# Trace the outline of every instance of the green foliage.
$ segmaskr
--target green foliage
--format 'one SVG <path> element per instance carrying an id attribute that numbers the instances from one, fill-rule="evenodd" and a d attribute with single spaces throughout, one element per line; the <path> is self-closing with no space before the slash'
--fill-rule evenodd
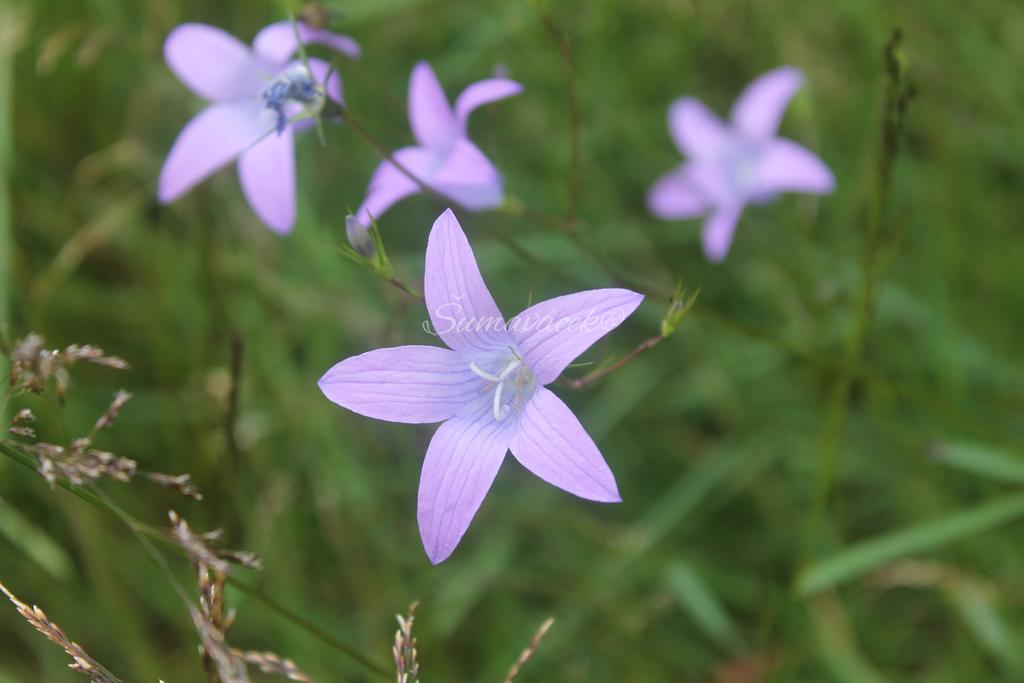
<path id="1" fill-rule="evenodd" d="M 510 460 L 454 557 L 432 568 L 420 547 L 414 514 L 419 468 L 431 428 L 395 427 L 349 414 L 322 398 L 315 381 L 333 362 L 376 346 L 437 343 L 420 328 L 426 312 L 418 299 L 427 231 L 443 206 L 427 195 L 408 199 L 380 218 L 371 260 L 347 250 L 345 216 L 359 203 L 379 156 L 349 125 L 324 125 L 325 147 L 310 133 L 299 142 L 299 220 L 293 235 L 279 239 L 255 221 L 229 169 L 167 208 L 155 202 L 155 178 L 176 133 L 199 105 L 162 63 L 161 41 L 178 22 L 208 21 L 245 39 L 303 4 L 291 1 L 15 0 L 0 8 L 0 284 L 11 334 L 38 330 L 54 346 L 94 343 L 132 363 L 126 374 L 76 367 L 66 406 L 27 401 L 50 438 L 86 432 L 121 385 L 136 396 L 95 445 L 159 472 L 191 472 L 206 500 L 194 503 L 142 484 L 101 484 L 118 507 L 156 527 L 176 508 L 198 528 L 224 527 L 227 544 L 260 553 L 265 570 L 240 576 L 226 597 L 239 611 L 232 642 L 287 655 L 318 681 L 382 680 L 343 651 L 352 644 L 368 661 L 389 663 L 395 615 L 417 598 L 416 635 L 424 681 L 500 681 L 543 617 L 557 620 L 518 681 L 710 681 L 753 670 L 765 681 L 911 681 L 953 683 L 1019 679 L 1024 631 L 1021 459 L 1024 450 L 1020 190 L 1024 177 L 1024 5 L 1008 2 L 694 2 L 349 0 L 330 3 L 332 27 L 361 41 L 363 60 L 339 60 L 348 112 L 391 150 L 410 143 L 403 102 L 410 68 L 428 58 L 451 95 L 503 64 L 526 92 L 474 115 L 473 136 L 507 177 L 508 210 L 460 216 L 499 304 L 508 313 L 549 296 L 626 281 L 649 295 L 635 316 L 566 372 L 572 380 L 658 335 L 667 337 L 581 391 L 557 386 L 608 457 L 624 497 L 622 505 L 594 505 L 547 487 Z M 92 492 L 55 489 L 5 452 L 0 457 L 0 579 L 27 602 L 37 602 L 99 661 L 129 681 L 203 681 L 190 615 L 148 553 Z M 724 116 L 740 88 L 761 72 L 786 62 L 804 68 L 808 81 L 784 117 L 782 133 L 817 151 L 836 173 L 838 191 L 829 197 L 786 197 L 745 212 L 727 262 L 709 265 L 699 251 L 699 221 L 664 223 L 646 214 L 643 193 L 679 159 L 664 125 L 673 98 L 692 93 Z M 0 681 L 75 681 L 62 654 L 0 607 Z M 564 222 L 572 178 L 571 125 L 562 54 L 543 13 L 571 42 L 580 119 L 578 212 Z M 232 339 L 242 350 L 237 411 L 231 412 Z M 894 108 L 915 85 L 891 159 Z M 195 581 L 186 561 L 168 553 L 170 567 L 189 590 Z M 894 582 L 908 562 L 945 568 Z M 887 67 L 884 48 L 896 26 L 904 38 Z M 234 448 L 224 432 L 232 414 Z"/>

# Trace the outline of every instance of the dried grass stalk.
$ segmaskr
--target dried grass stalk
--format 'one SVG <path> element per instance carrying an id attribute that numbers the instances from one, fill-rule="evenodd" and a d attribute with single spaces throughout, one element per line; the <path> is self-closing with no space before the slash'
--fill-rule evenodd
<path id="1" fill-rule="evenodd" d="M 522 652 L 507 674 L 504 683 L 511 683 L 516 679 L 524 665 L 533 657 L 537 650 L 542 639 L 554 623 L 554 619 L 549 616 L 540 626 L 534 635 L 530 643 Z"/>
<path id="2" fill-rule="evenodd" d="M 261 560 L 255 553 L 211 548 L 210 545 L 220 541 L 223 533 L 219 530 L 198 534 L 194 532 L 186 520 L 172 510 L 168 514 L 172 526 L 169 533 L 171 538 L 181 547 L 196 566 L 200 568 L 201 574 L 204 567 L 225 575 L 230 573 L 234 564 L 257 570 L 261 568 Z"/>
<path id="3" fill-rule="evenodd" d="M 235 612 L 225 607 L 224 596 L 225 574 L 199 561 L 196 565 L 198 575 L 199 599 L 199 608 L 190 607 L 190 613 L 201 642 L 200 649 L 208 680 L 212 682 L 229 683 L 251 683 L 246 665 L 254 665 L 265 673 L 282 676 L 291 680 L 311 683 L 311 679 L 302 672 L 294 661 L 271 652 L 245 651 L 232 647 L 227 643 L 226 634 L 234 622 Z"/>
<path id="4" fill-rule="evenodd" d="M 246 651 L 232 650 L 232 654 L 240 658 L 248 664 L 256 666 L 264 673 L 282 676 L 291 680 L 308 683 L 312 680 L 305 675 L 291 659 L 281 657 L 275 653 L 269 652 Z"/>
<path id="5" fill-rule="evenodd" d="M 417 659 L 416 640 L 412 632 L 418 602 L 412 602 L 409 607 L 406 616 L 396 615 L 399 627 L 395 635 L 395 642 L 393 648 L 393 653 L 397 676 L 397 683 L 419 683 L 419 668 Z"/>
<path id="6" fill-rule="evenodd" d="M 31 333 L 24 338 L 16 341 L 9 352 L 12 363 L 10 378 L 10 384 L 13 390 L 22 390 L 41 394 L 50 380 L 55 380 L 58 396 L 63 398 L 70 383 L 68 368 L 79 362 L 87 362 L 115 369 L 127 369 L 128 365 L 123 359 L 108 355 L 100 348 L 90 345 L 71 345 L 62 351 L 46 349 L 44 338 L 36 333 Z"/>
<path id="7" fill-rule="evenodd" d="M 173 475 L 144 471 L 140 471 L 140 475 L 155 484 L 166 487 L 182 495 L 193 499 L 200 502 L 204 498 L 193 482 L 190 474 Z"/>
<path id="8" fill-rule="evenodd" d="M 50 620 L 41 608 L 35 606 L 29 607 L 10 592 L 1 582 L 0 590 L 14 605 L 23 618 L 34 628 L 49 640 L 63 649 L 73 660 L 69 667 L 73 670 L 88 676 L 90 683 L 122 683 L 119 679 L 88 655 L 82 647 L 69 639 L 61 628 Z"/>
<path id="9" fill-rule="evenodd" d="M 93 448 L 93 438 L 98 432 L 114 425 L 123 407 L 133 397 L 128 391 L 119 390 L 104 413 L 98 418 L 88 436 L 76 439 L 67 446 L 38 441 L 30 444 L 18 443 L 20 447 L 36 459 L 38 472 L 52 487 L 56 485 L 58 478 L 63 477 L 78 486 L 104 477 L 127 483 L 137 475 L 143 476 L 150 481 L 197 500 L 202 500 L 201 495 L 188 474 L 174 475 L 141 471 L 136 461 Z M 35 416 L 28 409 L 19 411 L 13 418 L 9 432 L 25 438 L 36 439 L 36 433 L 28 424 L 35 421 Z"/>
<path id="10" fill-rule="evenodd" d="M 111 427 L 115 422 L 125 404 L 132 398 L 132 394 L 122 389 L 117 392 L 113 400 L 106 411 L 96 422 L 93 429 L 93 433 Z"/>

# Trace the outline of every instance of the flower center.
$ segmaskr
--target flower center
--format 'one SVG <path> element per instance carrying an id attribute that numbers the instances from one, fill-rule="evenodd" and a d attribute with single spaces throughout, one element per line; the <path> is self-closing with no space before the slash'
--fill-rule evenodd
<path id="1" fill-rule="evenodd" d="M 492 412 L 495 419 L 500 421 L 523 406 L 533 393 L 536 381 L 533 374 L 516 350 L 510 348 L 509 353 L 497 359 L 492 358 L 488 364 L 497 367 L 495 372 L 486 370 L 476 361 L 469 362 L 469 369 L 479 377 L 492 383 L 494 392 L 492 406 Z"/>
<path id="2" fill-rule="evenodd" d="M 325 91 L 322 85 L 318 83 L 308 68 L 302 64 L 296 64 L 289 67 L 265 84 L 261 94 L 266 108 L 273 111 L 277 114 L 276 130 L 279 135 L 288 123 L 288 116 L 285 110 L 288 103 L 293 102 L 300 103 L 303 107 L 316 110 L 324 104 Z"/>
<path id="3" fill-rule="evenodd" d="M 758 166 L 761 150 L 758 144 L 746 141 L 741 141 L 731 147 L 727 153 L 726 162 L 728 180 L 733 192 L 743 195 L 749 194 L 756 185 Z"/>

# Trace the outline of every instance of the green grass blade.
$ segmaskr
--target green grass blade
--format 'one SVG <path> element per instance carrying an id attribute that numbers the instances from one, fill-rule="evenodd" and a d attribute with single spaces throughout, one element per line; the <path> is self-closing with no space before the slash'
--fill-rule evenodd
<path id="1" fill-rule="evenodd" d="M 708 637 L 726 649 L 736 640 L 736 631 L 731 619 L 718 598 L 704 580 L 689 563 L 680 560 L 672 563 L 666 568 L 665 577 L 668 586 L 682 608 Z"/>
<path id="2" fill-rule="evenodd" d="M 954 601 L 968 628 L 979 642 L 1002 666 L 1015 680 L 1024 670 L 1024 658 L 1012 628 L 1000 614 L 989 591 L 973 583 L 967 582 L 952 591 Z"/>
<path id="3" fill-rule="evenodd" d="M 0 503 L 0 535 L 5 536 L 12 545 L 19 548 L 41 569 L 57 581 L 63 581 L 70 577 L 72 570 L 72 563 L 69 555 L 48 533 L 28 520 L 14 507 Z"/>
<path id="4" fill-rule="evenodd" d="M 978 533 L 1013 519 L 1024 515 L 1024 494 L 1016 494 L 990 501 L 979 506 L 858 543 L 810 565 L 797 578 L 797 591 L 801 596 L 806 597 L 838 585 L 897 558 L 929 551 L 941 546 Z"/>
<path id="5" fill-rule="evenodd" d="M 1011 483 L 1024 484 L 1024 457 L 984 445 L 965 442 L 954 442 L 938 446 L 934 453 L 937 462 L 950 467 L 999 481 Z"/>

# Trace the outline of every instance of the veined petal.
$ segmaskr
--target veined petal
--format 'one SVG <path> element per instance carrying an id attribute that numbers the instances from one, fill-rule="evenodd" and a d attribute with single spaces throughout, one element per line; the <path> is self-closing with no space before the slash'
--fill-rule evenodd
<path id="1" fill-rule="evenodd" d="M 371 219 L 378 220 L 392 205 L 404 198 L 420 191 L 419 186 L 390 162 L 384 160 L 378 166 L 371 178 L 364 201 L 355 214 L 357 219 L 363 226 L 369 227 Z M 422 147 L 407 147 L 398 150 L 392 154 L 395 161 L 425 182 L 429 181 L 441 161 L 435 152 Z"/>
<path id="2" fill-rule="evenodd" d="M 800 192 L 818 194 L 826 194 L 834 191 L 835 181 L 831 172 L 821 159 L 799 144 L 787 139 L 777 139 L 768 144 L 757 164 L 755 186 L 755 191 L 760 194 L 787 192 Z"/>
<path id="3" fill-rule="evenodd" d="M 168 36 L 164 44 L 165 61 L 181 82 L 200 97 L 213 101 L 234 100 L 258 95 L 264 80 L 272 75 L 266 72 L 247 45 L 221 29 L 201 23 L 188 23 L 176 27 Z"/>
<path id="4" fill-rule="evenodd" d="M 295 29 L 289 21 L 282 21 L 263 28 L 257 35 L 253 43 L 254 50 L 263 59 L 273 64 L 285 64 L 297 50 L 298 46 Z M 298 39 L 305 44 L 323 44 L 351 58 L 361 57 L 361 49 L 357 42 L 350 37 L 325 30 L 313 28 L 306 24 L 299 22 L 297 26 L 298 30 Z"/>
<path id="5" fill-rule="evenodd" d="M 623 322 L 642 303 L 643 295 L 629 290 L 612 288 L 585 291 L 553 298 L 531 306 L 508 322 L 508 328 L 526 363 L 532 370 L 539 384 L 545 385 L 554 381 L 568 365 L 595 342 Z"/>
<path id="6" fill-rule="evenodd" d="M 457 98 L 455 104 L 455 111 L 456 117 L 464 131 L 470 113 L 477 108 L 486 104 L 520 94 L 523 90 L 523 86 L 518 82 L 502 78 L 493 78 L 477 82 L 467 87 Z"/>
<path id="7" fill-rule="evenodd" d="M 290 232 L 294 226 L 296 211 L 296 182 L 294 148 L 294 131 L 289 125 L 279 135 L 274 131 L 241 153 L 238 164 L 239 176 L 243 191 L 249 204 L 263 223 L 276 233 L 281 234 Z"/>
<path id="8" fill-rule="evenodd" d="M 693 179 L 690 165 L 686 164 L 662 176 L 650 189 L 647 195 L 647 203 L 649 211 L 656 216 L 663 219 L 679 219 L 695 217 L 706 212 L 709 207 L 707 196 Z"/>
<path id="9" fill-rule="evenodd" d="M 429 235 L 425 262 L 424 294 L 429 316 L 437 333 L 448 346 L 458 351 L 466 350 L 489 351 L 508 345 L 510 339 L 501 313 L 482 279 L 475 257 L 466 237 L 453 212 L 448 208 L 435 222 Z"/>
<path id="10" fill-rule="evenodd" d="M 379 349 L 343 360 L 327 371 L 318 383 L 321 390 L 331 401 L 356 413 L 381 420 L 414 424 L 438 422 L 453 417 L 462 406 L 480 393 L 480 378 L 474 375 L 456 352 L 440 347 L 414 345 Z"/>
<path id="11" fill-rule="evenodd" d="M 415 65 L 410 80 L 408 98 L 408 113 L 413 135 L 421 145 L 433 148 L 445 148 L 451 143 L 457 132 L 457 126 L 455 118 L 442 87 L 433 70 L 427 62 L 421 61 Z"/>
<path id="12" fill-rule="evenodd" d="M 511 446 L 513 456 L 527 469 L 548 483 L 585 499 L 601 502 L 620 502 L 621 499 L 614 476 L 597 447 L 568 406 L 547 388 L 541 387 L 535 393 L 520 416 Z"/>
<path id="13" fill-rule="evenodd" d="M 487 157 L 468 138 L 460 137 L 430 182 L 431 186 L 468 209 L 475 211 L 489 210 L 499 207 L 504 200 L 503 182 L 499 173 Z"/>
<path id="14" fill-rule="evenodd" d="M 260 117 L 262 107 L 257 100 L 232 103 L 219 103 L 208 106 L 189 121 L 179 134 L 162 167 L 158 185 L 158 196 L 161 203 L 172 202 L 210 175 L 233 160 L 270 130 L 270 126 Z"/>
<path id="15" fill-rule="evenodd" d="M 734 104 L 731 114 L 731 119 L 736 128 L 751 138 L 762 139 L 775 136 L 788 103 L 801 86 L 803 81 L 803 73 L 795 67 L 781 67 L 763 74 L 747 86 Z"/>
<path id="16" fill-rule="evenodd" d="M 443 423 L 432 438 L 424 460 L 418 494 L 418 522 L 423 545 L 431 562 L 436 564 L 446 559 L 453 551 L 466 531 L 492 484 L 508 449 L 513 431 L 513 421 L 501 421 L 457 417 Z"/>
<path id="17" fill-rule="evenodd" d="M 742 211 L 743 205 L 738 202 L 717 207 L 704 223 L 702 234 L 702 241 L 706 257 L 711 261 L 718 262 L 723 261 L 729 250 L 732 241 L 736 226 Z"/>
<path id="18" fill-rule="evenodd" d="M 699 100 L 691 97 L 683 97 L 673 102 L 669 109 L 668 120 L 669 129 L 675 143 L 682 153 L 696 157 L 713 157 L 720 154 L 730 143 L 731 133 L 723 122 Z"/>

